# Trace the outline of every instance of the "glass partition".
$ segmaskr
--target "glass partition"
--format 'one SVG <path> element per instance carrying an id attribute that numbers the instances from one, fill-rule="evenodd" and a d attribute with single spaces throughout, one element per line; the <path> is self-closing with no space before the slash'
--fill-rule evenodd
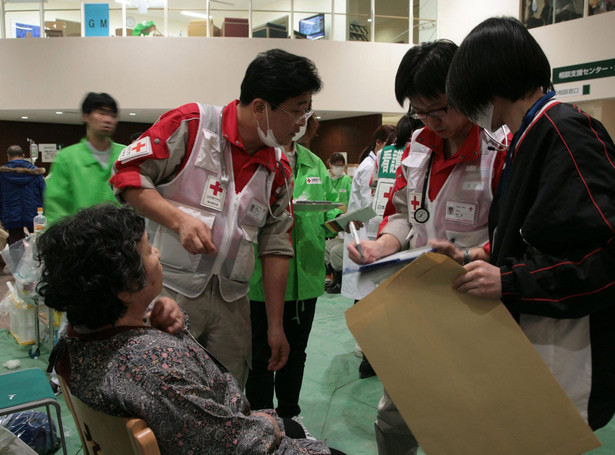
<path id="1" fill-rule="evenodd" d="M 409 2 L 375 2 L 375 41 L 380 42 L 403 43 L 409 43 L 410 38 L 409 29 Z"/>
<path id="2" fill-rule="evenodd" d="M 204 37 L 209 36 L 346 40 L 408 43 L 424 40 L 418 30 L 430 29 L 435 39 L 435 5 L 438 0 L 414 0 L 416 21 L 411 35 L 408 30 L 409 0 L 375 0 L 375 12 L 372 12 L 372 0 L 84 0 L 85 4 L 107 4 L 109 9 L 108 36 L 124 36 L 124 27 L 127 36 L 171 36 L 176 37 L 191 36 Z M 91 31 L 87 23 L 83 24 L 82 0 L 44 0 L 41 25 L 40 0 L 0 0 L 4 9 L 4 35 L 9 38 L 82 36 L 82 26 L 88 35 Z"/>
<path id="3" fill-rule="evenodd" d="M 214 25 L 219 31 L 219 36 L 228 37 L 248 37 L 250 25 L 249 23 L 250 17 L 250 0 L 235 0 L 231 2 L 225 1 L 211 0 L 210 5 L 210 17 Z"/>
<path id="4" fill-rule="evenodd" d="M 207 36 L 207 0 L 170 0 L 168 3 L 168 36 L 180 37 L 183 36 L 198 36 L 203 37 Z M 219 36 L 219 28 L 215 29 L 212 22 L 210 22 L 210 30 L 211 36 Z M 217 30 L 217 35 L 214 31 Z"/>
<path id="5" fill-rule="evenodd" d="M 598 14 L 613 10 L 615 7 L 615 2 L 611 0 L 588 0 L 586 13 L 584 10 L 585 0 L 522 0 L 522 15 L 521 19 L 528 29 L 581 18 L 588 15 Z"/>
<path id="6" fill-rule="evenodd" d="M 7 38 L 37 38 L 41 37 L 41 20 L 39 11 L 40 1 L 10 1 L 6 0 L 4 7 L 5 12 L 4 23 L 5 25 L 4 30 Z"/>
<path id="7" fill-rule="evenodd" d="M 345 36 L 345 40 L 352 41 L 372 41 L 371 22 L 372 22 L 371 13 L 371 0 L 347 0 L 346 17 L 347 26 Z"/>
<path id="8" fill-rule="evenodd" d="M 437 40 L 437 30 L 436 26 L 437 14 L 437 0 L 420 0 L 414 2 L 413 31 L 413 43 L 419 43 Z"/>
<path id="9" fill-rule="evenodd" d="M 49 37 L 77 37 L 81 36 L 81 4 L 80 0 L 48 0 L 45 4 L 44 16 L 45 34 Z"/>

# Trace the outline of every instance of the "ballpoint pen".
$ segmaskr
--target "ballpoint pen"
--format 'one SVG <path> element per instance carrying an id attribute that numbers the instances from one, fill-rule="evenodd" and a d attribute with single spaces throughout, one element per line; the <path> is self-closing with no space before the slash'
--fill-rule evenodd
<path id="1" fill-rule="evenodd" d="M 354 221 L 350 221 L 349 224 L 350 231 L 354 238 L 358 252 L 360 253 L 361 260 L 363 263 L 365 259 L 364 257 L 360 240 Z"/>

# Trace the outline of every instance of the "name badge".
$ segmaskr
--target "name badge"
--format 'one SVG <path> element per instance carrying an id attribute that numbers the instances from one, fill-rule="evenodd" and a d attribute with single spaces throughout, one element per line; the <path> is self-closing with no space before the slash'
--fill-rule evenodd
<path id="1" fill-rule="evenodd" d="M 446 201 L 446 208 L 445 219 L 448 220 L 467 223 L 473 223 L 475 219 L 476 214 L 477 204 L 450 201 Z"/>
<path id="2" fill-rule="evenodd" d="M 217 177 L 213 176 L 209 176 L 207 180 L 206 186 L 201 201 L 201 205 L 218 211 L 222 210 L 226 193 L 226 189 L 222 187 L 220 181 Z"/>
<path id="3" fill-rule="evenodd" d="M 319 177 L 307 177 L 306 179 L 306 183 L 309 184 L 321 184 L 321 178 Z"/>
<path id="4" fill-rule="evenodd" d="M 123 164 L 139 158 L 153 155 L 153 151 L 151 147 L 150 137 L 146 136 L 123 149 L 123 150 L 117 159 Z"/>
<path id="5" fill-rule="evenodd" d="M 463 181 L 462 189 L 466 191 L 483 191 L 484 187 L 484 185 L 482 181 L 465 181 L 464 183 Z"/>
<path id="6" fill-rule="evenodd" d="M 265 219 L 267 213 L 267 209 L 265 205 L 255 200 L 253 200 L 250 205 L 246 214 L 246 215 L 254 220 L 259 223 Z"/>

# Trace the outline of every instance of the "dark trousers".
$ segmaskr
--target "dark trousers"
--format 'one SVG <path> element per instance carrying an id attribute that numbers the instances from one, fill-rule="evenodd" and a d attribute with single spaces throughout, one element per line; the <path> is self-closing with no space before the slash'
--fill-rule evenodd
<path id="1" fill-rule="evenodd" d="M 316 298 L 299 301 L 285 301 L 283 324 L 286 337 L 290 346 L 290 351 L 287 364 L 281 369 L 275 373 L 267 370 L 268 361 L 271 356 L 267 335 L 268 326 L 265 302 L 251 301 L 252 349 L 252 368 L 249 373 L 246 388 L 246 395 L 253 410 L 273 408 L 273 398 L 274 390 L 278 402 L 277 413 L 282 417 L 292 417 L 298 415 L 301 410 L 298 403 L 304 372 L 306 356 L 306 348 L 314 317 Z"/>

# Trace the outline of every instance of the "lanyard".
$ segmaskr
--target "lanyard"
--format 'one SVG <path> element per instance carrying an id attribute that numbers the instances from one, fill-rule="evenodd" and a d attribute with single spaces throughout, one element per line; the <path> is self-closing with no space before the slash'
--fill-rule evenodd
<path id="1" fill-rule="evenodd" d="M 220 179 L 222 187 L 225 189 L 227 188 L 230 181 L 229 176 L 227 172 L 224 154 L 225 141 L 223 137 L 222 127 L 223 119 L 223 112 L 226 107 L 225 105 L 220 112 L 219 127 L 219 153 L 220 157 L 221 177 Z"/>
<path id="2" fill-rule="evenodd" d="M 500 195 L 500 203 L 502 200 L 504 191 L 515 151 L 517 144 L 524 132 L 530 125 L 534 119 L 535 115 L 551 100 L 555 94 L 555 91 L 550 91 L 539 99 L 527 112 L 524 117 L 521 125 L 518 131 L 514 135 L 509 148 L 507 151 L 505 165 L 502 176 L 502 187 Z"/>
<path id="3" fill-rule="evenodd" d="M 425 200 L 426 202 L 428 183 L 429 185 L 430 173 L 435 153 L 432 150 L 429 160 L 423 184 L 421 201 L 421 205 L 419 209 L 415 210 L 414 215 L 413 214 L 415 220 L 420 223 L 424 223 L 428 220 L 430 215 L 428 209 L 427 211 Z"/>

